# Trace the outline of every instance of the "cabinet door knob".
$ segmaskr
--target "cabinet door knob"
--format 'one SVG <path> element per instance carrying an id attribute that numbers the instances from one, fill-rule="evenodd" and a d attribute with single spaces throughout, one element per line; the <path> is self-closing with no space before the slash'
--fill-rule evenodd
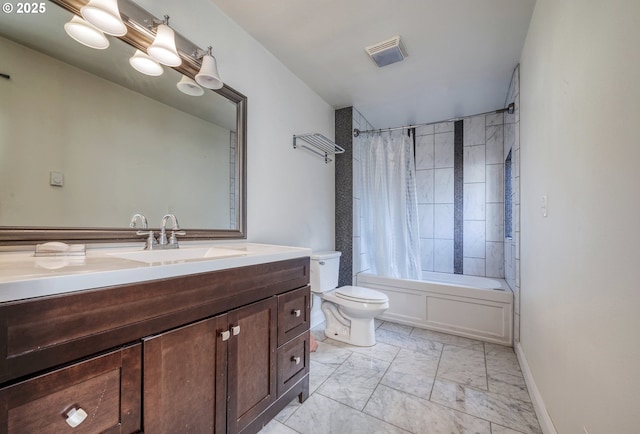
<path id="1" fill-rule="evenodd" d="M 227 330 L 220 332 L 220 335 L 222 339 L 222 341 L 227 341 L 230 337 L 230 332 Z"/>
<path id="2" fill-rule="evenodd" d="M 74 428 L 81 424 L 85 420 L 88 415 L 82 408 L 71 408 L 66 414 L 66 422 L 70 427 Z"/>
<path id="3" fill-rule="evenodd" d="M 296 317 L 300 317 L 301 314 L 301 310 L 299 309 L 294 309 L 296 310 L 292 310 L 291 314 L 295 316 Z"/>
<path id="4" fill-rule="evenodd" d="M 301 357 L 297 356 L 292 356 L 291 360 L 293 363 L 294 361 L 296 365 L 300 363 L 301 361 Z"/>
<path id="5" fill-rule="evenodd" d="M 234 326 L 232 327 L 232 331 L 234 336 L 238 335 L 240 332 L 240 326 L 238 325 L 239 326 Z"/>

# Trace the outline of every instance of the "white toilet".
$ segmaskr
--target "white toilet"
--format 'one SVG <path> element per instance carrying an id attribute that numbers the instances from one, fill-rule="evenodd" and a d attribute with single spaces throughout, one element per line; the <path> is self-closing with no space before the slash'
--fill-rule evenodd
<path id="1" fill-rule="evenodd" d="M 383 313 L 389 307 L 388 298 L 384 293 L 368 288 L 353 286 L 344 286 L 336 289 L 338 284 L 339 264 L 341 252 L 318 252 L 311 256 L 310 274 L 311 292 L 320 295 L 323 301 L 321 307 L 326 319 L 325 335 L 329 338 L 358 346 L 371 346 L 376 344 L 375 336 L 374 317 Z"/>

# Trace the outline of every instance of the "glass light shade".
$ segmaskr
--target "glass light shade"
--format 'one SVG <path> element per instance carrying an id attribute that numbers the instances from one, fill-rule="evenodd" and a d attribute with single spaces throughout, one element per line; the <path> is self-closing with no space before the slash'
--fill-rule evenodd
<path id="1" fill-rule="evenodd" d="M 174 31 L 168 25 L 160 24 L 157 28 L 157 32 L 154 41 L 147 49 L 148 54 L 162 64 L 173 67 L 181 65 L 182 61 L 178 53 L 176 48 Z"/>
<path id="2" fill-rule="evenodd" d="M 145 53 L 137 49 L 135 53 L 129 60 L 129 62 L 133 68 L 142 73 L 151 76 L 157 76 L 162 75 L 164 70 L 160 64 L 154 59 L 149 56 Z"/>
<path id="3" fill-rule="evenodd" d="M 102 31 L 75 14 L 70 21 L 64 24 L 65 32 L 74 40 L 88 47 L 96 49 L 105 49 L 109 47 L 109 41 Z"/>
<path id="4" fill-rule="evenodd" d="M 177 84 L 177 88 L 182 92 L 188 95 L 193 96 L 200 96 L 204 94 L 204 89 L 197 84 L 194 80 L 187 76 L 183 75 L 181 80 Z"/>
<path id="5" fill-rule="evenodd" d="M 219 89 L 223 87 L 223 83 L 219 76 L 216 58 L 208 54 L 202 58 L 202 64 L 201 68 L 199 72 L 195 77 L 196 82 L 202 86 L 211 89 Z"/>
<path id="6" fill-rule="evenodd" d="M 81 14 L 85 20 L 92 24 L 105 33 L 116 36 L 122 36 L 126 34 L 127 30 L 126 26 L 122 20 L 119 11 L 117 0 L 90 0 L 88 4 L 84 6 L 80 9 Z"/>

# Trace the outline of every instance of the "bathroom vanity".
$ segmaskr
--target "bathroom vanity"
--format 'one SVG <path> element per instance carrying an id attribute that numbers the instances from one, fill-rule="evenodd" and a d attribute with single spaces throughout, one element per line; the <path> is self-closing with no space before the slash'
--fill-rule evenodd
<path id="1" fill-rule="evenodd" d="M 257 432 L 296 396 L 303 402 L 309 394 L 309 249 L 239 243 L 228 247 L 237 255 L 161 261 L 124 259 L 109 253 L 89 253 L 84 263 L 49 269 L 37 266 L 34 257 L 3 257 L 0 263 L 0 340 L 0 432 L 51 433 L 77 432 L 150 433 L 242 433 Z"/>

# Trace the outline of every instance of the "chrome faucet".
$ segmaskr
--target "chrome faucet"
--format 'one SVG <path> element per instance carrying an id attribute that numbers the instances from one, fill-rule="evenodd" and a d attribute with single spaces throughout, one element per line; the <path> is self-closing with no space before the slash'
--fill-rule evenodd
<path id="1" fill-rule="evenodd" d="M 158 244 L 154 234 L 152 230 L 148 230 L 140 231 L 136 231 L 136 235 L 143 236 L 141 235 L 147 236 L 144 249 L 147 250 L 152 250 Z M 131 228 L 138 228 L 138 220 L 142 226 L 142 229 L 148 229 L 148 223 L 146 218 L 143 214 L 137 213 L 132 216 L 129 226 Z"/>
<path id="2" fill-rule="evenodd" d="M 137 213 L 132 216 L 129 226 L 131 228 L 138 228 L 137 223 L 138 219 L 142 225 L 142 229 L 147 229 L 148 227 L 148 223 L 146 218 L 143 214 Z"/>
<path id="3" fill-rule="evenodd" d="M 179 244 L 176 235 L 186 235 L 185 231 L 180 231 L 178 220 L 174 214 L 168 214 L 162 217 L 160 235 L 158 243 L 158 247 L 162 249 L 173 248 L 179 248 Z M 172 220 L 171 234 L 169 239 L 167 239 L 166 232 L 166 225 L 169 220 Z"/>

